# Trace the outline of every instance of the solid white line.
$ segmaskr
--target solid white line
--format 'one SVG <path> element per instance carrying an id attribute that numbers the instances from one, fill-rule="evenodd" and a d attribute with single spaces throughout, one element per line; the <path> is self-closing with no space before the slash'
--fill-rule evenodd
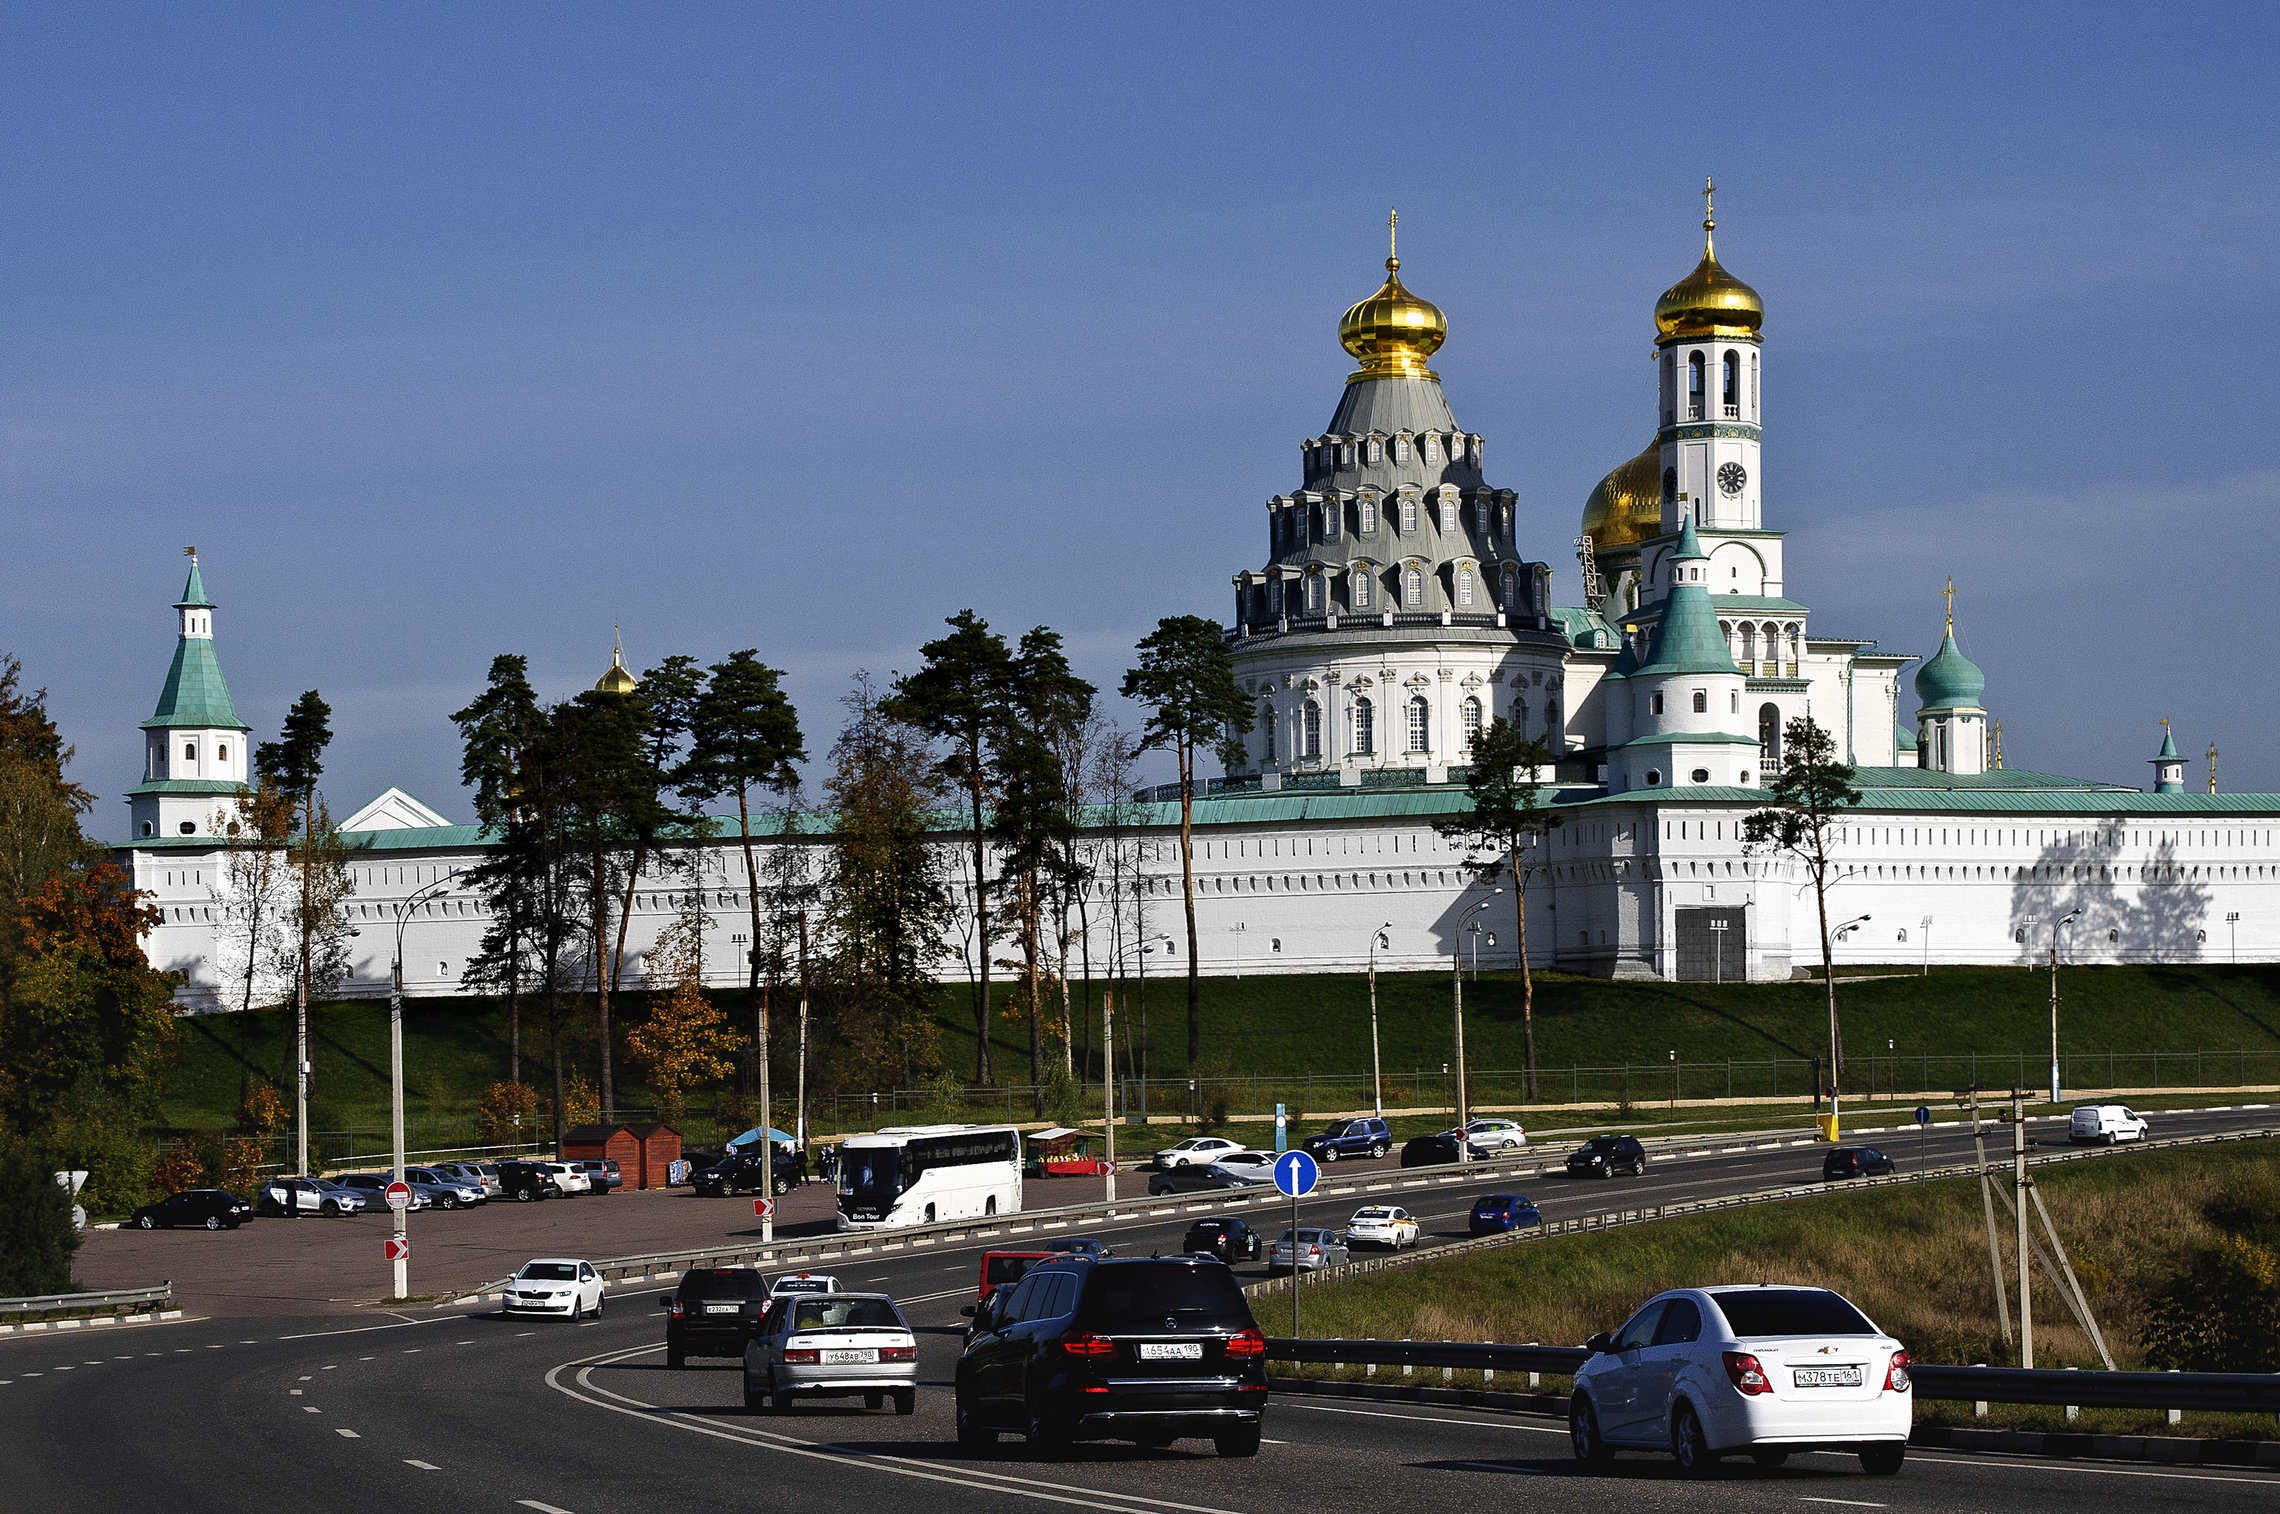
<path id="1" fill-rule="evenodd" d="M 1801 1502 L 1836 1505 L 1851 1507 L 1886 1508 L 1889 1504 L 1874 1502 L 1802 1495 L 1798 1495 Z"/>
<path id="2" fill-rule="evenodd" d="M 2235 1476 L 2138 1470 L 2118 1467 L 2077 1465 L 2067 1461 L 2021 1456 L 2020 1465 L 2031 1463 L 2034 1470 L 2168 1480 L 2186 1480 L 2245 1484 L 2270 1487 L 2280 1486 L 2280 1480 L 2253 1476 Z M 1939 1464 L 1985 1467 L 1991 1463 L 1986 1459 L 1971 1460 L 1950 1456 L 1923 1456 L 1911 1452 L 1908 1460 Z"/>
<path id="3" fill-rule="evenodd" d="M 1466 1420 L 1426 1415 L 1405 1414 L 1338 1407 L 1279 1398 L 1275 1401 L 1278 1407 L 1306 1408 L 1318 1411 L 1367 1417 L 1391 1418 L 1418 1422 L 1448 1424 L 1553 1434 L 1565 1437 L 1571 1433 L 1564 1427 L 1540 1426 L 1492 1421 Z"/>

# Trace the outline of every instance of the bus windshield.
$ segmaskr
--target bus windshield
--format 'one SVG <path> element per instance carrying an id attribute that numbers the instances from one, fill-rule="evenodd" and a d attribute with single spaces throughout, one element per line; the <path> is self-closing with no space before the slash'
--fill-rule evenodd
<path id="1" fill-rule="evenodd" d="M 851 1147 L 843 1150 L 839 1172 L 839 1192 L 866 1205 L 888 1206 L 901 1193 L 901 1151 L 893 1147 Z"/>

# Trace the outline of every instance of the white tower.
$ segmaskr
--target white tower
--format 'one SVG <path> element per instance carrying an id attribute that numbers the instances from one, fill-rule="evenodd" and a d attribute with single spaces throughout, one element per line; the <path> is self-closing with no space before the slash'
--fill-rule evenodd
<path id="1" fill-rule="evenodd" d="M 1988 771 L 1988 728 L 1984 697 L 1984 673 L 1962 653 L 1954 638 L 1952 604 L 1954 591 L 1951 579 L 1945 591 L 1948 603 L 1946 633 L 1940 651 L 1918 671 L 1913 684 L 1921 704 L 1918 719 L 1918 767 L 1961 776 L 1977 775 Z"/>
<path id="2" fill-rule="evenodd" d="M 1754 290 L 1721 267 L 1715 255 L 1710 197 L 1715 187 L 1706 181 L 1705 249 L 1697 269 L 1663 294 L 1657 305 L 1663 529 L 1675 533 L 1682 518 L 1691 518 L 1699 529 L 1730 528 L 1753 531 L 1761 526 L 1760 433 L 1760 380 L 1762 301 Z"/>
<path id="3" fill-rule="evenodd" d="M 153 717 L 144 721 L 146 764 L 143 782 L 128 791 L 133 836 L 140 839 L 213 835 L 216 815 L 230 809 L 235 796 L 247 787 L 246 725 L 236 713 L 213 651 L 213 604 L 205 593 L 194 548 L 185 549 L 192 562 L 182 596 L 175 606 L 178 613 L 178 645 Z"/>

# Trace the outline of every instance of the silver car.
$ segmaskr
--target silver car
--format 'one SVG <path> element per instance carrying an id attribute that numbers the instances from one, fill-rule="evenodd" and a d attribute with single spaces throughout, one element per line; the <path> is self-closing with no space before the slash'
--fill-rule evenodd
<path id="1" fill-rule="evenodd" d="M 502 1189 L 495 1166 L 469 1161 L 448 1161 L 430 1165 L 433 1171 L 479 1189 L 486 1200 L 498 1196 Z"/>
<path id="2" fill-rule="evenodd" d="M 1335 1230 L 1302 1228 L 1296 1231 L 1286 1230 L 1271 1246 L 1267 1260 L 1268 1272 L 1307 1271 L 1348 1264 L 1352 1258 L 1343 1234 Z"/>
<path id="3" fill-rule="evenodd" d="M 891 1297 L 880 1293 L 778 1296 L 745 1348 L 743 1374 L 744 1402 L 749 1411 L 768 1404 L 777 1414 L 788 1412 L 795 1396 L 834 1397 L 862 1396 L 866 1409 L 877 1410 L 891 1395 L 897 1415 L 914 1414 L 917 1370 L 915 1335 Z"/>

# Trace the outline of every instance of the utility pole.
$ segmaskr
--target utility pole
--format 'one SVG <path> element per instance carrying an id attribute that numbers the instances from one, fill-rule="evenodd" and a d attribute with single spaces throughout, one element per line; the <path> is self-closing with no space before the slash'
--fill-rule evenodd
<path id="1" fill-rule="evenodd" d="M 1104 1122 L 1107 1168 L 1104 1197 L 1111 1205 L 1115 1200 L 1116 1173 L 1115 1160 L 1115 1085 L 1116 1073 L 1114 1052 L 1113 1017 L 1115 986 L 1112 980 L 1103 993 L 1103 1044 L 1105 1051 L 1103 1068 Z"/>
<path id="2" fill-rule="evenodd" d="M 1992 1181 L 1987 1161 L 1978 1090 L 1975 1082 L 1970 1090 L 1970 1104 L 1976 1160 L 1982 1196 L 1994 1291 L 2003 1345 L 2007 1353 L 2012 1345 L 2009 1302 L 2002 1270 L 1992 1191 Z"/>
<path id="3" fill-rule="evenodd" d="M 308 1099 L 310 1066 L 308 1036 L 309 994 L 309 953 L 303 951 L 296 998 L 296 1152 L 295 1173 L 306 1176 L 308 1172 Z"/>
<path id="4" fill-rule="evenodd" d="M 806 1078 L 809 1032 L 808 910 L 803 906 L 798 912 L 800 992 L 798 1031 L 798 1062 L 796 1082 L 796 1140 L 805 1163 L 808 1138 L 806 1095 Z"/>
<path id="5" fill-rule="evenodd" d="M 1464 928 L 1470 916 L 1488 907 L 1501 892 L 1501 887 L 1491 888 L 1489 897 L 1472 906 L 1457 923 L 1457 932 L 1452 944 L 1452 970 L 1455 1062 L 1456 1066 L 1455 1101 L 1460 1162 L 1469 1162 L 1471 1148 L 1469 1138 L 1469 1101 L 1466 1081 L 1464 1030 L 1462 1008 L 1462 949 Z"/>
<path id="6" fill-rule="evenodd" d="M 1388 934 L 1392 926 L 1390 920 L 1372 931 L 1369 949 L 1369 1003 L 1373 1080 L 1373 1106 L 1378 1117 L 1383 1118 L 1382 1081 L 1379 1047 L 1379 1037 L 1375 988 L 1375 954 L 1381 944 L 1390 945 Z"/>
<path id="7" fill-rule="evenodd" d="M 2027 1170 L 2026 1098 L 2023 1091 L 2014 1090 L 2012 1115 L 2015 1201 L 2014 1207 L 2017 1278 L 2020 1306 L 2020 1366 L 2029 1370 L 2034 1369 L 2034 1345 L 2029 1258 L 2030 1241 L 2027 1218 L 2029 1176 Z"/>
<path id="8" fill-rule="evenodd" d="M 2058 1033 L 2059 990 L 2058 980 L 2060 932 L 2081 914 L 2081 909 L 2075 909 L 2054 923 L 2050 956 L 2050 1100 L 2055 1105 L 2062 1099 Z"/>

